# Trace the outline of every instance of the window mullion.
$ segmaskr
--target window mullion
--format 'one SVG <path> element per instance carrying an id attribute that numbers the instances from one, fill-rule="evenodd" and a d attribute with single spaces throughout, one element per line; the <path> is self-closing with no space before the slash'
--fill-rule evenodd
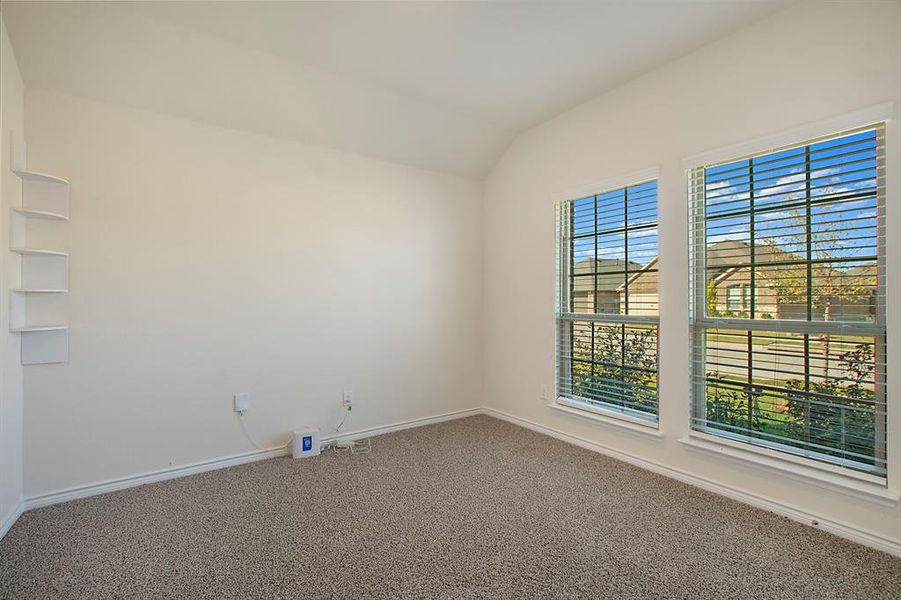
<path id="1" fill-rule="evenodd" d="M 592 313 L 598 313 L 598 276 L 599 254 L 599 242 L 598 219 L 598 198 L 595 194 L 593 202 L 593 229 L 594 233 L 593 242 L 593 286 Z"/>
<path id="2" fill-rule="evenodd" d="M 806 216 L 805 223 L 806 253 L 807 262 L 806 267 L 806 285 L 807 295 L 806 299 L 807 321 L 813 320 L 813 239 L 811 193 L 810 170 L 810 145 L 805 146 L 805 212 Z"/>
<path id="3" fill-rule="evenodd" d="M 593 263 L 592 267 L 593 273 L 593 284 L 592 313 L 598 314 L 598 290 L 599 246 L 598 221 L 598 198 L 596 194 L 593 199 L 593 222 L 594 238 L 593 243 L 594 247 L 593 254 Z M 591 377 L 597 376 L 595 354 L 596 345 L 596 323 L 591 323 Z"/>
<path id="4" fill-rule="evenodd" d="M 623 266 L 624 276 L 624 305 L 623 310 L 624 314 L 629 314 L 629 274 L 628 270 L 629 258 L 629 203 L 628 186 L 624 190 L 624 243 L 624 262 Z"/>
<path id="5" fill-rule="evenodd" d="M 756 244 L 755 199 L 754 168 L 754 160 L 749 158 L 748 162 L 749 184 L 749 216 L 750 238 L 749 250 L 750 270 L 750 284 L 753 291 L 756 287 Z M 752 292 L 749 314 L 750 318 L 754 320 L 756 307 Z"/>

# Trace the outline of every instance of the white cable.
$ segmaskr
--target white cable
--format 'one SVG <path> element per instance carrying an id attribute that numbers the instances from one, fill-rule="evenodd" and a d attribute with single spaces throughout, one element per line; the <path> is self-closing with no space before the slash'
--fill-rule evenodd
<path id="1" fill-rule="evenodd" d="M 334 452 L 340 453 L 349 452 L 352 454 L 361 454 L 371 452 L 371 440 L 367 438 L 364 440 L 355 440 L 349 441 L 333 440 L 320 446 L 320 451 L 324 451 L 331 447 Z M 248 430 L 244 421 L 244 412 L 238 412 L 237 415 L 242 432 L 248 441 L 258 450 L 269 450 L 258 444 Z M 347 421 L 350 410 L 345 410 L 342 420 L 334 430 L 337 434 Z M 275 448 L 280 448 L 291 445 L 291 438 L 285 443 Z"/>
<path id="2" fill-rule="evenodd" d="M 371 441 L 368 437 L 362 440 L 333 439 L 322 444 L 320 448 L 322 453 L 330 449 L 336 453 L 342 453 L 361 454 L 371 452 Z"/>
<path id="3" fill-rule="evenodd" d="M 339 433 L 341 428 L 345 423 L 351 411 L 350 412 L 350 407 L 343 407 L 345 408 L 343 416 L 341 421 L 337 426 L 335 429 L 335 433 Z"/>
<path id="4" fill-rule="evenodd" d="M 354 441 L 350 449 L 352 454 L 358 454 L 369 453 L 371 450 L 371 441 L 368 437 L 367 439 L 358 441 Z"/>
<path id="5" fill-rule="evenodd" d="M 239 411 L 238 415 L 238 419 L 242 430 L 245 436 L 250 443 L 259 450 L 269 450 L 261 446 L 256 442 L 250 434 L 244 422 L 244 413 Z M 290 445 L 291 441 L 290 439 L 285 443 L 276 447 L 276 448 L 280 448 L 285 447 Z"/>
<path id="6" fill-rule="evenodd" d="M 333 450 L 339 453 L 349 452 L 352 454 L 361 454 L 371 452 L 371 440 L 367 438 L 363 440 L 349 440 L 345 441 L 339 440 L 334 440 L 328 444 Z"/>

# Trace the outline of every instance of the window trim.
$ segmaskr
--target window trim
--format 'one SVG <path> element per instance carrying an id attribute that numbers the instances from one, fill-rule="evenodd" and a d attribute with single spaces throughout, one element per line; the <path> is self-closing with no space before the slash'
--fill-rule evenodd
<path id="1" fill-rule="evenodd" d="M 581 402 L 562 396 L 556 396 L 552 402 L 548 403 L 548 407 L 561 412 L 577 416 L 610 426 L 655 437 L 662 437 L 663 433 L 659 425 L 659 421 L 643 417 L 639 417 L 628 414 Z"/>
<path id="2" fill-rule="evenodd" d="M 569 255 L 570 250 L 564 247 L 559 217 L 561 204 L 652 181 L 657 182 L 657 209 L 660 205 L 660 167 L 652 167 L 623 175 L 615 176 L 552 194 L 551 198 L 555 214 L 555 279 L 556 283 L 555 304 L 555 360 L 554 399 L 547 404 L 549 408 L 583 417 L 606 424 L 657 436 L 662 435 L 660 428 L 659 381 L 657 392 L 657 411 L 655 415 L 633 416 L 628 408 L 618 410 L 614 407 L 606 408 L 558 395 L 558 389 L 561 373 L 568 371 L 569 367 L 564 365 L 558 346 L 560 337 L 561 324 L 576 320 L 622 324 L 656 325 L 657 329 L 657 345 L 659 357 L 660 318 L 658 288 L 658 315 L 624 315 L 608 313 L 580 313 L 566 312 L 560 309 L 569 306 L 567 271 L 560 267 Z M 659 213 L 657 229 L 659 234 Z"/>
<path id="3" fill-rule="evenodd" d="M 890 485 L 886 479 L 854 470 L 785 453 L 780 451 L 728 439 L 695 430 L 689 430 L 688 434 L 679 439 L 679 443 L 692 450 L 699 451 L 727 460 L 774 472 L 808 483 L 812 483 L 833 491 L 837 491 L 889 506 L 896 506 L 901 500 L 901 490 Z"/>
<path id="4" fill-rule="evenodd" d="M 827 118 L 787 130 L 763 136 L 744 142 L 734 144 L 686 157 L 681 164 L 687 175 L 694 168 L 731 161 L 738 157 L 749 156 L 766 152 L 779 148 L 803 144 L 808 141 L 832 135 L 838 132 L 864 127 L 880 122 L 888 122 L 894 119 L 896 111 L 896 102 L 886 102 L 867 107 L 859 110 Z"/>
<path id="5" fill-rule="evenodd" d="M 619 188 L 631 186 L 649 180 L 660 180 L 660 167 L 654 167 L 636 171 L 623 175 L 614 176 L 559 191 L 551 195 L 551 203 L 553 207 L 560 202 L 564 202 L 604 193 L 598 190 L 612 191 Z"/>
<path id="6" fill-rule="evenodd" d="M 882 126 L 886 139 L 896 112 L 896 102 L 887 102 L 777 133 L 687 157 L 683 161 L 687 195 L 689 238 L 689 341 L 690 345 L 689 406 L 686 436 L 680 439 L 681 443 L 722 455 L 729 453 L 733 457 L 764 467 L 771 467 L 771 463 L 790 465 L 785 470 L 792 473 L 805 472 L 828 474 L 837 478 L 842 486 L 862 494 L 891 499 L 893 504 L 899 500 L 901 490 L 894 490 L 891 484 L 896 468 L 889 459 L 896 440 L 891 435 L 890 394 L 884 390 L 886 413 L 883 425 L 885 433 L 885 475 L 878 475 L 843 466 L 837 462 L 825 462 L 781 450 L 778 444 L 750 443 L 712 434 L 693 428 L 698 406 L 695 401 L 699 386 L 694 374 L 696 345 L 702 343 L 705 330 L 728 325 L 731 330 L 739 324 L 748 330 L 783 331 L 802 333 L 821 333 L 825 330 L 839 334 L 852 330 L 886 338 L 889 329 L 888 288 L 883 287 L 883 320 L 874 324 L 848 323 L 837 321 L 798 321 L 710 317 L 706 315 L 705 290 L 697 273 L 705 271 L 705 257 L 694 255 L 698 237 L 704 238 L 705 218 L 697 219 L 694 192 L 697 169 L 778 151 L 783 148 L 810 144 L 821 138 L 826 138 L 874 126 Z M 879 250 L 879 261 L 883 266 L 887 248 L 883 245 Z M 889 203 L 888 191 L 883 187 L 882 196 L 883 207 Z M 889 491 L 874 492 L 876 488 Z"/>

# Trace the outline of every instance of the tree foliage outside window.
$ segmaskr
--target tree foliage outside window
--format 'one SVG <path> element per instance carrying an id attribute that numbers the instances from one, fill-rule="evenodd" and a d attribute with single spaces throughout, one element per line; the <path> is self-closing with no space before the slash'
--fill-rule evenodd
<path id="1" fill-rule="evenodd" d="M 849 376 L 821 381 L 809 381 L 799 378 L 786 379 L 781 390 L 740 382 L 732 386 L 723 384 L 724 374 L 715 371 L 707 373 L 707 421 L 714 427 L 720 427 L 729 432 L 741 432 L 769 439 L 780 439 L 783 443 L 791 445 L 793 440 L 801 440 L 803 444 L 816 446 L 824 454 L 843 457 L 850 451 L 859 456 L 858 460 L 867 461 L 866 457 L 874 454 L 874 438 L 876 399 L 873 387 L 874 365 L 872 344 L 858 344 L 855 348 L 839 355 L 839 368 Z M 769 409 L 773 406 L 783 407 L 777 416 Z"/>
<path id="2" fill-rule="evenodd" d="M 643 412 L 656 413 L 657 405 L 657 331 L 655 327 L 640 328 L 615 325 L 596 325 L 593 347 L 590 340 L 575 341 L 574 349 L 573 377 L 575 394 L 580 397 Z"/>

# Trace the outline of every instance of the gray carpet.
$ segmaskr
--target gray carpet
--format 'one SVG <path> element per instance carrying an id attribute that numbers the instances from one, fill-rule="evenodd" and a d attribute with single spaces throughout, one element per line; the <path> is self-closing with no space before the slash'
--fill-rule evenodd
<path id="1" fill-rule="evenodd" d="M 84 499 L 25 513 L 0 544 L 0 598 L 188 597 L 193 598 L 404 598 L 540 597 L 645 598 L 898 598 L 901 591 L 901 560 L 776 516 L 488 417 L 475 417 L 373 438 L 371 455 L 328 454 L 312 459 L 280 458 Z"/>

